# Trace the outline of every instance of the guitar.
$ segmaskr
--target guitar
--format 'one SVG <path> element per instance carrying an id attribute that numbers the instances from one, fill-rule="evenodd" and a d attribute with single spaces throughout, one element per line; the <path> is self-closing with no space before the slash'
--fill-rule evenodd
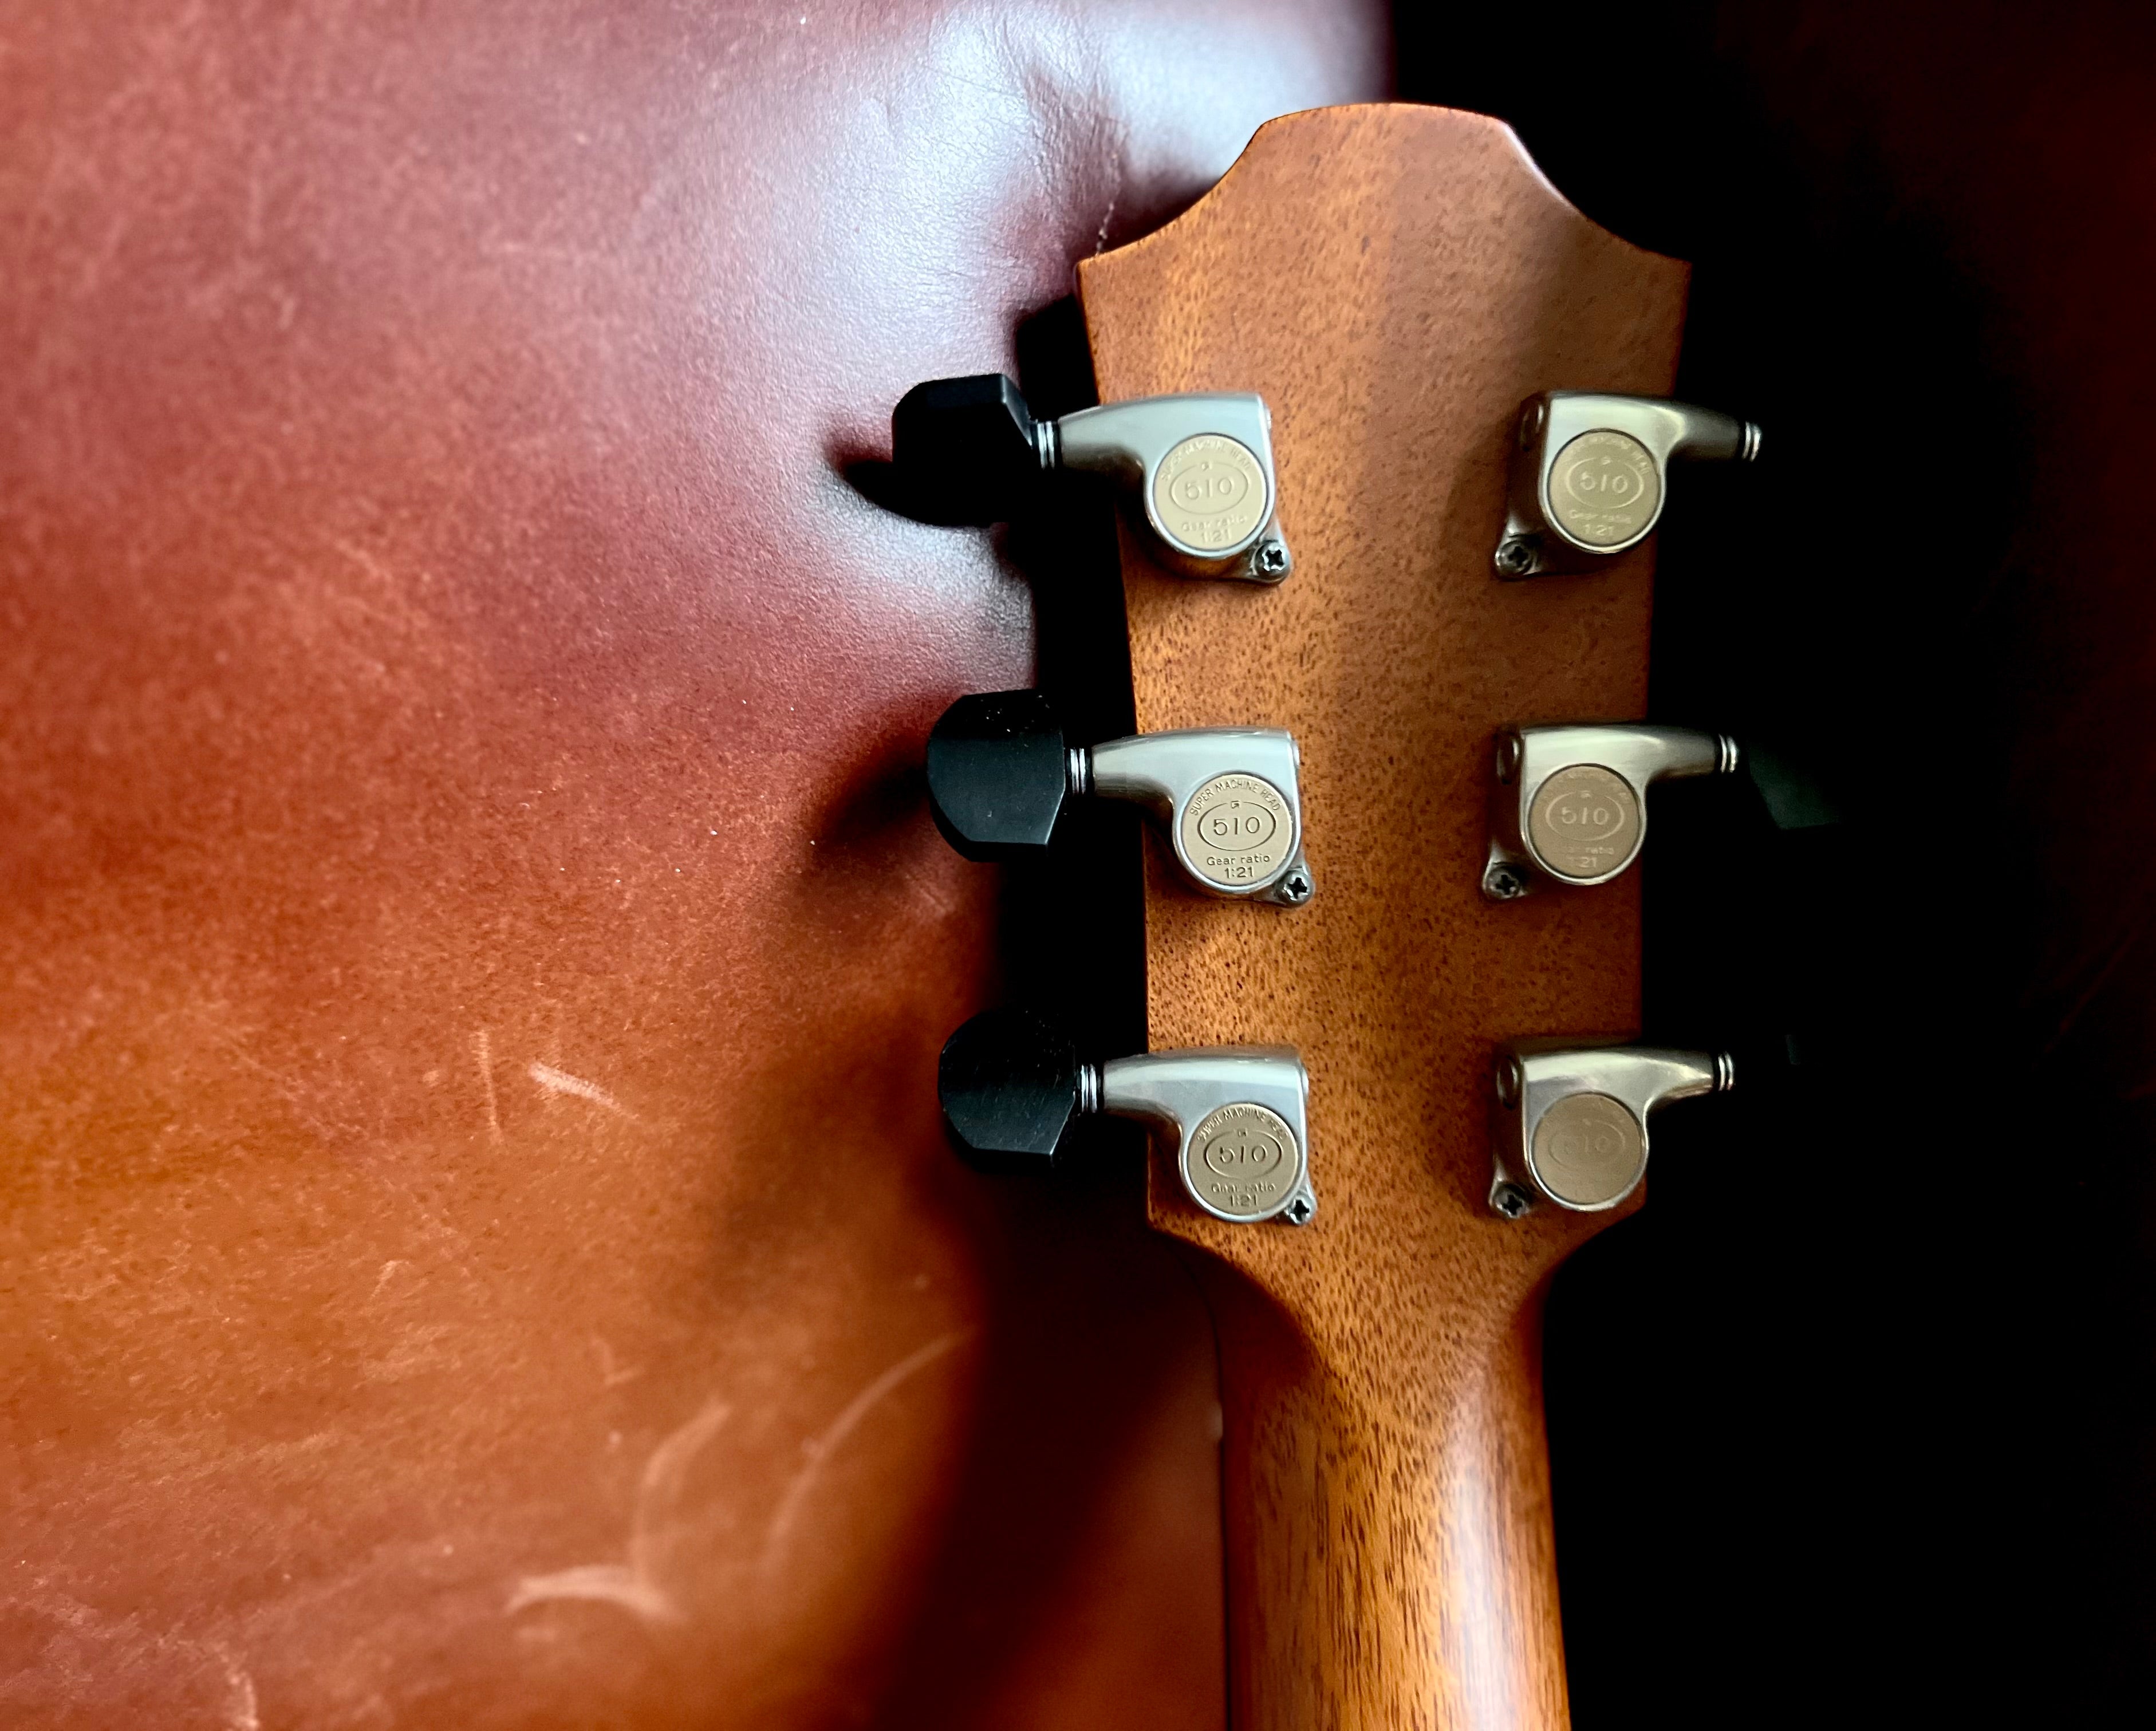
<path id="1" fill-rule="evenodd" d="M 940 1079 L 953 1141 L 978 1166 L 1024 1168 L 1069 1155 L 1075 1120 L 1105 1110 L 1152 1124 L 1148 1218 L 1190 1249 L 1220 1340 L 1232 1717 L 1242 1726 L 1555 1726 L 1567 1721 L 1538 1366 L 1538 1309 L 1553 1271 L 1587 1236 L 1640 1203 L 1651 1110 L 1732 1083 L 1728 1056 L 1622 1044 L 1640 1023 L 1639 872 L 1649 780 L 1734 768 L 1731 741 L 1631 722 L 1645 712 L 1652 542 L 1674 456 L 1748 460 L 1758 429 L 1671 403 L 1687 271 L 1603 232 L 1560 199 L 1501 123 L 1441 110 L 1378 106 L 1311 111 L 1268 125 L 1216 189 L 1160 233 L 1081 265 L 1078 282 L 1102 408 L 1040 422 L 1004 380 L 943 381 L 913 393 L 894 418 L 897 458 L 929 487 L 1007 492 L 1031 466 L 1085 468 L 1120 481 L 1132 501 L 1119 536 L 1137 735 L 1095 745 L 1068 737 L 1040 693 L 989 693 L 955 706 L 931 737 L 928 776 L 945 835 L 977 859 L 1045 850 L 1069 803 L 1103 792 L 1151 809 L 1144 907 L 1147 1054 L 1089 1055 L 1049 1007 L 991 1011 L 952 1036 Z"/>

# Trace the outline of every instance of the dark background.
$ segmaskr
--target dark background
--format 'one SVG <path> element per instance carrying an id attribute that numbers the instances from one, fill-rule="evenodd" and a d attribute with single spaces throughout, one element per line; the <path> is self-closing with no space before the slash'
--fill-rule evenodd
<path id="1" fill-rule="evenodd" d="M 1660 1124 L 1650 1207 L 1589 1246 L 1559 1276 L 1548 1313 L 1548 1389 L 1564 1610 L 1578 1725 L 2141 1721 L 2156 1679 L 2149 1091 L 2146 817 L 2155 675 L 2131 480 L 2111 472 L 2152 344 L 2117 284 L 2148 245 L 2149 22 L 2127 9 L 1692 6 L 1399 13 L 1402 95 L 1503 116 L 1567 196 L 1618 234 L 1697 264 L 1680 394 L 1761 422 L 1763 461 L 1747 475 L 1682 476 L 1662 542 L 1653 686 L 1656 717 L 1771 740 L 1821 778 L 1845 821 L 1784 835 L 1739 786 L 1658 793 L 1649 875 L 1648 1006 L 1653 1035 L 1794 1050 L 1799 1067 Z"/>

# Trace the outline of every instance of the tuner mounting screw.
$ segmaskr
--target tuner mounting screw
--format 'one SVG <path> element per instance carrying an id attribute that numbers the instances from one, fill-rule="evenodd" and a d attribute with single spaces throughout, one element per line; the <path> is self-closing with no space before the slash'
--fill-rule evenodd
<path id="1" fill-rule="evenodd" d="M 1524 875 L 1514 866 L 1501 863 L 1492 865 L 1486 873 L 1482 886 L 1485 894 L 1500 901 L 1517 899 L 1525 893 L 1527 886 Z"/>
<path id="2" fill-rule="evenodd" d="M 1500 572 L 1509 576 L 1523 576 L 1532 573 L 1536 561 L 1536 547 L 1532 538 L 1515 537 L 1501 542 L 1494 559 Z"/>
<path id="3" fill-rule="evenodd" d="M 1306 1193 L 1296 1196 L 1287 1204 L 1282 1215 L 1291 1225 L 1300 1226 L 1306 1225 L 1315 1216 L 1316 1206 L 1314 1199 Z"/>
<path id="4" fill-rule="evenodd" d="M 1309 872 L 1297 868 L 1288 872 L 1281 881 L 1277 892 L 1279 900 L 1287 906 L 1300 906 L 1308 901 L 1314 892 L 1314 884 Z"/>
<path id="5" fill-rule="evenodd" d="M 1268 538 L 1260 542 L 1254 550 L 1251 557 L 1251 568 L 1255 575 L 1261 581 L 1276 582 L 1285 578 L 1290 572 L 1291 562 L 1289 552 L 1285 542 L 1276 538 Z"/>
<path id="6" fill-rule="evenodd" d="M 1518 1220 L 1527 1213 L 1532 1205 L 1532 1199 L 1522 1188 L 1507 1180 L 1497 1184 L 1491 1192 L 1491 1201 L 1493 1209 L 1506 1220 Z"/>

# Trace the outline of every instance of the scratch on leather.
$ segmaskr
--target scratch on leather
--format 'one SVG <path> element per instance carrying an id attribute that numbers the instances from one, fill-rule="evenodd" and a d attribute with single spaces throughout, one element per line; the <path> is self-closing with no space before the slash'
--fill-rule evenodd
<path id="1" fill-rule="evenodd" d="M 531 1605 L 555 1600 L 581 1600 L 616 1604 L 654 1625 L 679 1625 L 687 1617 L 663 1577 L 669 1573 L 678 1528 L 675 1519 L 688 1471 L 697 1455 L 726 1422 L 732 1407 L 715 1396 L 690 1420 L 664 1438 L 645 1464 L 632 1516 L 626 1562 L 587 1564 L 521 1578 L 506 1605 L 504 1615 L 513 1615 Z"/>
<path id="2" fill-rule="evenodd" d="M 766 1538 L 762 1566 L 767 1574 L 781 1561 L 787 1540 L 823 1467 L 837 1449 L 875 1407 L 911 1377 L 949 1351 L 972 1332 L 963 1329 L 942 1335 L 896 1363 L 868 1384 L 828 1427 L 803 1445 L 804 1464 L 793 1480 L 776 1511 Z"/>
<path id="3" fill-rule="evenodd" d="M 482 1027 L 475 1032 L 472 1041 L 474 1057 L 482 1081 L 490 1141 L 499 1147 L 503 1138 L 493 1074 L 493 1064 L 490 1032 Z"/>
<path id="4" fill-rule="evenodd" d="M 536 1085 L 552 1094 L 567 1095 L 584 1100 L 635 1123 L 638 1116 L 602 1086 L 578 1077 L 535 1060 L 528 1067 L 527 1074 Z"/>

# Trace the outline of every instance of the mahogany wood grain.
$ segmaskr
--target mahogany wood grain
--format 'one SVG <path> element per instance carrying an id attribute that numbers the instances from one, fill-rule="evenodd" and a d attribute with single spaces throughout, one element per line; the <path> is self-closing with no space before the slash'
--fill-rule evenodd
<path id="1" fill-rule="evenodd" d="M 1567 1723 L 1538 1371 L 1539 1303 L 1553 1268 L 1595 1225 L 1545 1210 L 1512 1225 L 1488 1212 L 1487 1079 L 1492 1044 L 1512 1035 L 1631 1031 L 1640 1011 L 1639 880 L 1496 907 L 1479 896 L 1491 732 L 1507 720 L 1639 717 L 1645 701 L 1651 555 L 1636 552 L 1597 576 L 1502 584 L 1489 573 L 1514 412 L 1533 390 L 1578 386 L 1666 394 L 1674 380 L 1687 270 L 1620 242 L 1565 203 L 1497 121 L 1399 105 L 1314 111 L 1270 123 L 1216 189 L 1165 230 L 1081 266 L 1081 284 L 1102 401 L 1191 389 L 1260 390 L 1271 404 L 1293 577 L 1276 591 L 1166 575 L 1127 533 L 1125 577 L 1140 727 L 1286 725 L 1300 740 L 1314 902 L 1293 914 L 1190 896 L 1157 849 L 1148 864 L 1148 1015 L 1154 1048 L 1241 1040 L 1292 1042 L 1309 1063 L 1316 1221 L 1306 1229 L 1229 1227 L 1193 1210 L 1163 1157 L 1151 1174 L 1154 1223 L 1199 1249 L 1223 1347 L 1233 1714 L 1240 1727 L 1558 1727 Z"/>

